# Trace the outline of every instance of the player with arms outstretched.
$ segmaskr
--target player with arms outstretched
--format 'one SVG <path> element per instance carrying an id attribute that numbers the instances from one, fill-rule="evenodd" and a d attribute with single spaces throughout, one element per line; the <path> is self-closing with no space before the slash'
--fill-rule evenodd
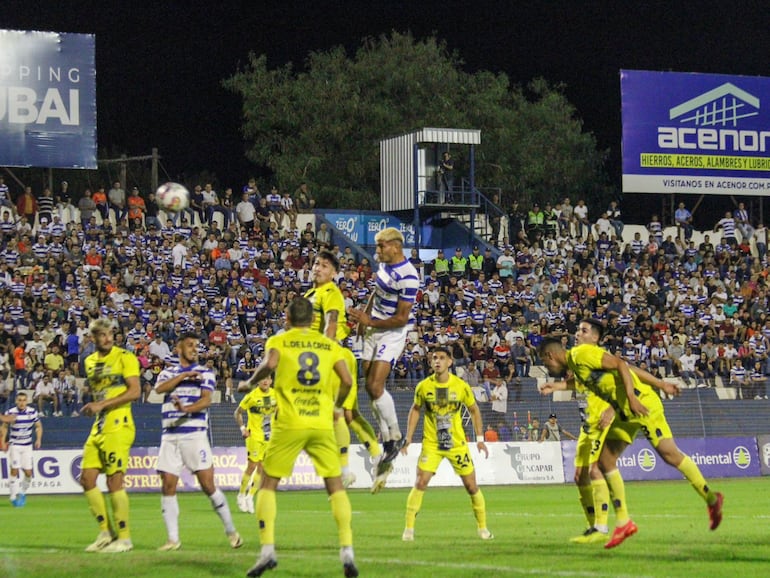
<path id="1" fill-rule="evenodd" d="M 413 541 L 416 516 L 421 508 L 424 494 L 441 461 L 447 459 L 462 482 L 471 499 L 472 510 L 477 523 L 477 534 L 483 540 L 491 540 L 493 536 L 487 528 L 485 499 L 477 483 L 475 471 L 462 423 L 462 407 L 465 406 L 470 414 L 476 438 L 476 448 L 487 458 L 489 453 L 484 441 L 482 417 L 470 385 L 449 371 L 452 364 L 452 356 L 448 349 L 441 347 L 434 349 L 430 362 L 435 373 L 419 383 L 415 389 L 414 402 L 409 412 L 405 442 L 400 452 L 406 455 L 420 419 L 421 411 L 425 411 L 422 446 L 422 450 L 418 459 L 416 480 L 407 500 L 405 529 L 402 536 L 403 541 Z"/>
<path id="2" fill-rule="evenodd" d="M 113 325 L 108 319 L 100 318 L 91 322 L 89 329 L 97 350 L 84 360 L 86 379 L 95 399 L 82 407 L 81 414 L 96 417 L 83 451 L 81 482 L 89 507 L 99 526 L 100 532 L 96 540 L 86 548 L 87 552 L 121 553 L 133 550 L 129 526 L 129 499 L 123 483 L 131 447 L 135 438 L 135 426 L 130 405 L 141 395 L 139 361 L 133 353 L 114 345 Z M 110 527 L 104 496 L 97 486 L 97 478 L 100 473 L 105 473 L 113 511 L 114 528 Z"/>

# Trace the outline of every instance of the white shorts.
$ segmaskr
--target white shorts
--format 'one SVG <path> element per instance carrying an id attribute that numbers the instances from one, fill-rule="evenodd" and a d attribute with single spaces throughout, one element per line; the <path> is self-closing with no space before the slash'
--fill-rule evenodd
<path id="1" fill-rule="evenodd" d="M 193 473 L 213 467 L 212 452 L 206 432 L 195 432 L 186 434 L 163 434 L 159 453 L 157 470 L 179 477 L 185 467 Z"/>
<path id="2" fill-rule="evenodd" d="M 412 328 L 411 324 L 400 328 L 383 330 L 369 327 L 366 331 L 364 337 L 362 359 L 364 362 L 371 361 L 382 361 L 390 363 L 391 367 L 401 355 L 405 347 L 407 335 Z"/>
<path id="3" fill-rule="evenodd" d="M 33 445 L 18 445 L 10 444 L 9 446 L 8 453 L 11 469 L 19 469 L 29 471 L 33 469 Z"/>

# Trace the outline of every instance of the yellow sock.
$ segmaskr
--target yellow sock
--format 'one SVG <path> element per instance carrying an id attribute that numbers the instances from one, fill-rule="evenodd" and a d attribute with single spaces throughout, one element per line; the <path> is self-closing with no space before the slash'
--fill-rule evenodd
<path id="1" fill-rule="evenodd" d="M 239 494 L 245 494 L 248 487 L 249 483 L 252 478 L 252 474 L 248 474 L 244 469 L 242 476 L 240 485 Z"/>
<path id="2" fill-rule="evenodd" d="M 352 532 L 352 508 L 347 493 L 344 491 L 338 491 L 330 495 L 329 499 L 331 506 L 332 513 L 338 528 L 339 544 L 341 547 L 352 546 L 353 539 Z"/>
<path id="3" fill-rule="evenodd" d="M 342 468 L 347 468 L 349 461 L 349 457 L 348 453 L 351 440 L 350 431 L 344 418 L 342 417 L 334 419 L 334 428 L 335 436 L 339 450 L 340 458 L 340 464 Z"/>
<path id="4" fill-rule="evenodd" d="M 608 486 L 616 516 L 616 526 L 621 526 L 628 522 L 629 516 L 626 503 L 625 488 L 621 472 L 617 469 L 605 474 L 605 478 Z"/>
<path id="5" fill-rule="evenodd" d="M 406 528 L 414 529 L 417 514 L 421 508 L 425 491 L 412 488 L 408 496 L 406 508 L 406 519 L 405 524 Z"/>
<path id="6" fill-rule="evenodd" d="M 603 479 L 591 479 L 592 500 L 594 505 L 594 522 L 593 526 L 602 531 L 608 527 L 609 507 L 610 491 L 608 487 L 608 483 Z"/>
<path id="7" fill-rule="evenodd" d="M 713 504 L 716 499 L 716 495 L 710 489 L 707 482 L 698 467 L 689 456 L 685 455 L 684 458 L 677 468 L 691 484 L 698 494 L 709 504 Z"/>
<path id="8" fill-rule="evenodd" d="M 476 494 L 471 495 L 471 500 L 474 516 L 477 522 L 477 529 L 487 528 L 486 517 L 485 499 L 480 488 L 479 488 Z"/>
<path id="9" fill-rule="evenodd" d="M 91 512 L 98 524 L 100 531 L 110 531 L 109 523 L 104 496 L 99 488 L 94 488 L 84 492 L 86 498 Z"/>
<path id="10" fill-rule="evenodd" d="M 249 486 L 248 493 L 249 497 L 253 497 L 259 490 L 261 482 L 261 475 L 259 469 L 255 469 L 251 475 L 251 482 Z"/>
<path id="11" fill-rule="evenodd" d="M 371 457 L 376 457 L 380 455 L 382 450 L 378 442 L 376 433 L 371 425 L 362 415 L 357 415 L 349 425 L 349 429 L 353 431 L 360 442 L 365 445 Z"/>
<path id="12" fill-rule="evenodd" d="M 589 527 L 593 527 L 595 522 L 595 511 L 593 493 L 593 489 L 591 485 L 578 485 L 579 499 L 582 507 Z"/>
<path id="13" fill-rule="evenodd" d="M 275 528 L 275 522 L 277 511 L 275 491 L 264 489 L 257 494 L 255 513 L 258 521 L 260 542 L 261 545 L 271 544 L 275 544 L 274 532 Z"/>
<path id="14" fill-rule="evenodd" d="M 110 493 L 113 512 L 118 539 L 130 540 L 129 517 L 129 499 L 126 491 L 124 489 Z"/>

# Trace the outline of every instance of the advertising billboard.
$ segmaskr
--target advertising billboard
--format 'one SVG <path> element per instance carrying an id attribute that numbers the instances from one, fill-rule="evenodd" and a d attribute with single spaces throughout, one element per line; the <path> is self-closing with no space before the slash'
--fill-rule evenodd
<path id="1" fill-rule="evenodd" d="M 94 35 L 28 31 L 0 30 L 0 166 L 68 168 L 97 168 L 97 157 L 95 39 Z"/>
<path id="2" fill-rule="evenodd" d="M 770 78 L 705 74 L 621 70 L 623 174 L 623 193 L 685 193 L 735 195 L 763 195 L 770 192 Z"/>

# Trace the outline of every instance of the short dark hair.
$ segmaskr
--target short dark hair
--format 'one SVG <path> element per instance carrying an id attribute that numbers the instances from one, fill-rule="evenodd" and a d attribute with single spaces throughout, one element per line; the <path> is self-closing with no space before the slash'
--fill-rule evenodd
<path id="1" fill-rule="evenodd" d="M 288 318 L 293 326 L 308 326 L 312 323 L 313 315 L 313 307 L 310 301 L 303 297 L 295 297 L 288 306 L 287 311 Z"/>
<path id="2" fill-rule="evenodd" d="M 323 259 L 331 263 L 335 271 L 339 271 L 340 264 L 338 259 L 335 254 L 327 249 L 322 249 L 318 251 L 314 260 Z"/>
<path id="3" fill-rule="evenodd" d="M 194 339 L 199 340 L 201 339 L 200 335 L 196 332 L 192 331 L 185 331 L 180 333 L 177 339 L 177 343 L 181 343 L 183 341 L 187 339 Z"/>
<path id="4" fill-rule="evenodd" d="M 438 353 L 443 353 L 447 355 L 448 357 L 452 358 L 452 355 L 448 348 L 443 346 L 439 346 L 439 347 L 434 348 L 432 352 L 433 354 Z"/>
<path id="5" fill-rule="evenodd" d="M 591 325 L 595 332 L 597 332 L 600 340 L 604 337 L 605 327 L 601 320 L 593 318 L 585 318 L 580 321 Z"/>
<path id="6" fill-rule="evenodd" d="M 552 335 L 546 335 L 538 347 L 538 355 L 541 356 L 548 350 L 554 347 L 558 346 L 559 348 L 563 348 L 562 342 L 561 335 Z"/>

